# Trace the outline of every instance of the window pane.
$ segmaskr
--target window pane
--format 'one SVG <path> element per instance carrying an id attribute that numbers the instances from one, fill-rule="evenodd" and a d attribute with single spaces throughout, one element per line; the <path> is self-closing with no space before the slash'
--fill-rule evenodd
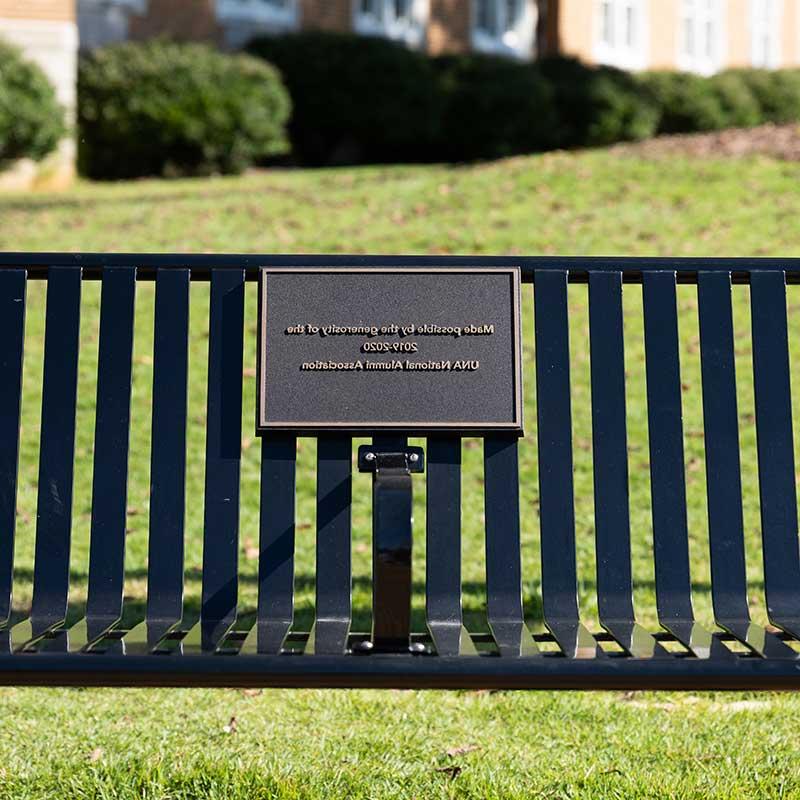
<path id="1" fill-rule="evenodd" d="M 613 3 L 609 0 L 602 0 L 601 5 L 601 40 L 606 44 L 610 46 L 614 46 L 614 14 Z"/>
<path id="2" fill-rule="evenodd" d="M 497 36 L 498 33 L 496 19 L 496 7 L 495 0 L 477 0 L 476 28 L 492 36 Z"/>
<path id="3" fill-rule="evenodd" d="M 710 19 L 706 21 L 705 30 L 705 54 L 708 58 L 712 58 L 714 54 L 714 34 L 713 23 Z"/>
<path id="4" fill-rule="evenodd" d="M 402 20 L 407 20 L 410 16 L 410 0 L 392 0 L 392 7 L 395 19 Z"/>
<path id="5" fill-rule="evenodd" d="M 520 0 L 506 0 L 506 12 L 505 27 L 507 31 L 514 30 L 520 22 L 522 11 Z"/>
<path id="6" fill-rule="evenodd" d="M 683 20 L 683 49 L 685 54 L 689 56 L 694 56 L 694 20 L 688 17 Z"/>
<path id="7" fill-rule="evenodd" d="M 631 48 L 634 46 L 636 38 L 636 29 L 635 10 L 631 4 L 625 7 L 625 42 L 627 47 Z"/>

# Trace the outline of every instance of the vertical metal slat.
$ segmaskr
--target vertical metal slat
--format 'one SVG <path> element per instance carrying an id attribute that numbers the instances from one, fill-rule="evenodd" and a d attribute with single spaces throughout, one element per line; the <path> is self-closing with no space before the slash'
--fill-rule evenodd
<path id="1" fill-rule="evenodd" d="M 346 650 L 351 621 L 351 557 L 352 443 L 350 437 L 323 436 L 318 439 L 317 472 L 317 560 L 316 583 L 316 619 L 308 647 L 309 652 L 322 655 L 342 654 Z"/>
<path id="2" fill-rule="evenodd" d="M 4 627 L 10 617 L 13 574 L 14 543 L 20 427 L 20 419 L 24 341 L 26 284 L 27 278 L 25 270 L 14 270 L 0 273 L 0 441 L 2 445 L 0 449 L 0 628 Z"/>
<path id="3" fill-rule="evenodd" d="M 568 321 L 567 310 L 567 272 L 536 272 L 534 281 L 539 477 L 543 607 L 545 622 L 567 657 L 591 657 L 604 655 L 592 636 L 579 620 L 577 593 L 571 427 Z"/>
<path id="4" fill-rule="evenodd" d="M 800 555 L 798 551 L 798 529 L 793 440 L 785 280 L 784 272 L 753 272 L 750 276 L 754 382 L 762 535 L 766 600 L 770 620 L 796 637 L 800 637 Z"/>
<path id="5" fill-rule="evenodd" d="M 271 434 L 263 437 L 261 459 L 261 501 L 258 611 L 254 642 L 252 631 L 243 647 L 242 652 L 279 653 L 292 624 L 294 611 L 293 598 L 295 536 L 295 491 L 297 442 L 294 435 Z"/>
<path id="6" fill-rule="evenodd" d="M 426 613 L 428 626 L 438 655 L 474 654 L 474 647 L 463 625 L 461 593 L 461 441 L 459 437 L 435 436 L 427 439 L 426 512 Z"/>
<path id="7" fill-rule="evenodd" d="M 101 302 L 93 484 L 89 579 L 87 606 L 87 636 L 90 641 L 99 636 L 121 617 L 123 592 L 131 380 L 136 272 L 133 267 L 111 267 L 104 269 Z"/>
<path id="8" fill-rule="evenodd" d="M 65 620 L 68 600 L 76 412 L 76 399 L 80 335 L 81 269 L 51 268 L 48 272 L 40 451 L 32 611 L 30 635 L 35 637 Z"/>
<path id="9" fill-rule="evenodd" d="M 595 503 L 597 583 L 599 616 L 601 624 L 629 654 L 635 657 L 670 657 L 668 652 L 635 620 L 632 598 L 633 587 L 631 565 L 624 348 L 622 299 L 622 275 L 618 272 L 589 272 L 589 282 L 594 498 Z"/>
<path id="10" fill-rule="evenodd" d="M 181 620 L 183 612 L 185 489 L 189 312 L 189 271 L 185 269 L 159 269 L 156 278 L 153 378 L 150 516 L 147 611 L 147 642 L 153 646 L 174 625 Z"/>
<path id="11" fill-rule="evenodd" d="M 240 270 L 212 270 L 209 339 L 205 496 L 200 646 L 206 652 L 219 646 L 235 620 L 237 610 L 238 586 L 239 485 L 240 477 L 244 311 L 244 272 Z"/>
<path id="12" fill-rule="evenodd" d="M 518 439 L 512 436 L 495 435 L 484 438 L 486 582 L 488 623 L 501 656 L 533 655 L 538 651 L 524 621 L 522 598 L 518 451 Z"/>
<path id="13" fill-rule="evenodd" d="M 707 631 L 695 623 L 691 599 L 684 463 L 681 389 L 675 272 L 644 272 L 643 277 L 643 296 L 652 507 L 657 606 L 660 623 L 698 657 L 729 657 L 732 653 Z"/>

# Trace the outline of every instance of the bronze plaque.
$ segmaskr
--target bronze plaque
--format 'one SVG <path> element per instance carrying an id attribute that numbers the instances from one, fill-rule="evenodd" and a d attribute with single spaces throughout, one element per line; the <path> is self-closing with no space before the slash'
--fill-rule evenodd
<path id="1" fill-rule="evenodd" d="M 520 322 L 520 273 L 518 268 L 261 268 L 259 298 L 257 432 L 276 430 L 315 433 L 324 431 L 432 433 L 438 432 L 484 433 L 494 431 L 522 432 L 522 404 Z"/>

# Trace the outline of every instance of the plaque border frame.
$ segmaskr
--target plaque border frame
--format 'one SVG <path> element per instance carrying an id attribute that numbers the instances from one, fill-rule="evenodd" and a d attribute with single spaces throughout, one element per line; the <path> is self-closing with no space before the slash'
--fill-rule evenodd
<path id="1" fill-rule="evenodd" d="M 326 432 L 359 434 L 388 432 L 413 434 L 420 431 L 422 435 L 457 432 L 463 435 L 497 433 L 523 435 L 522 340 L 521 331 L 521 271 L 519 267 L 489 267 L 464 265 L 457 267 L 335 267 L 283 267 L 261 266 L 258 272 L 258 295 L 256 373 L 256 435 L 283 433 L 318 435 Z M 270 273 L 293 274 L 303 273 L 322 274 L 349 273 L 374 274 L 435 274 L 507 274 L 511 279 L 512 296 L 511 313 L 513 332 L 512 339 L 514 418 L 508 422 L 446 421 L 442 422 L 409 421 L 405 422 L 371 421 L 367 422 L 293 421 L 275 421 L 265 422 L 266 402 L 265 384 L 266 340 L 265 320 L 267 311 L 267 280 Z"/>

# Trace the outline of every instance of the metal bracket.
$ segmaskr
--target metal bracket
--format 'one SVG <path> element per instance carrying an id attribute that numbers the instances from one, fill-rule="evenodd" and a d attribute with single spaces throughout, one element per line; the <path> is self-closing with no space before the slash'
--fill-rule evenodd
<path id="1" fill-rule="evenodd" d="M 371 642 L 365 642 L 361 649 L 381 652 L 420 651 L 425 647 L 410 642 L 412 571 L 412 473 L 424 472 L 424 450 L 419 447 L 393 447 L 373 444 L 358 447 L 358 471 L 373 473 L 373 622 Z"/>
<path id="2" fill-rule="evenodd" d="M 424 450 L 420 447 L 406 447 L 395 452 L 373 445 L 361 445 L 358 450 L 358 468 L 360 472 L 371 472 L 376 474 L 380 471 L 384 472 L 389 469 L 402 469 L 409 473 L 424 473 Z"/>

